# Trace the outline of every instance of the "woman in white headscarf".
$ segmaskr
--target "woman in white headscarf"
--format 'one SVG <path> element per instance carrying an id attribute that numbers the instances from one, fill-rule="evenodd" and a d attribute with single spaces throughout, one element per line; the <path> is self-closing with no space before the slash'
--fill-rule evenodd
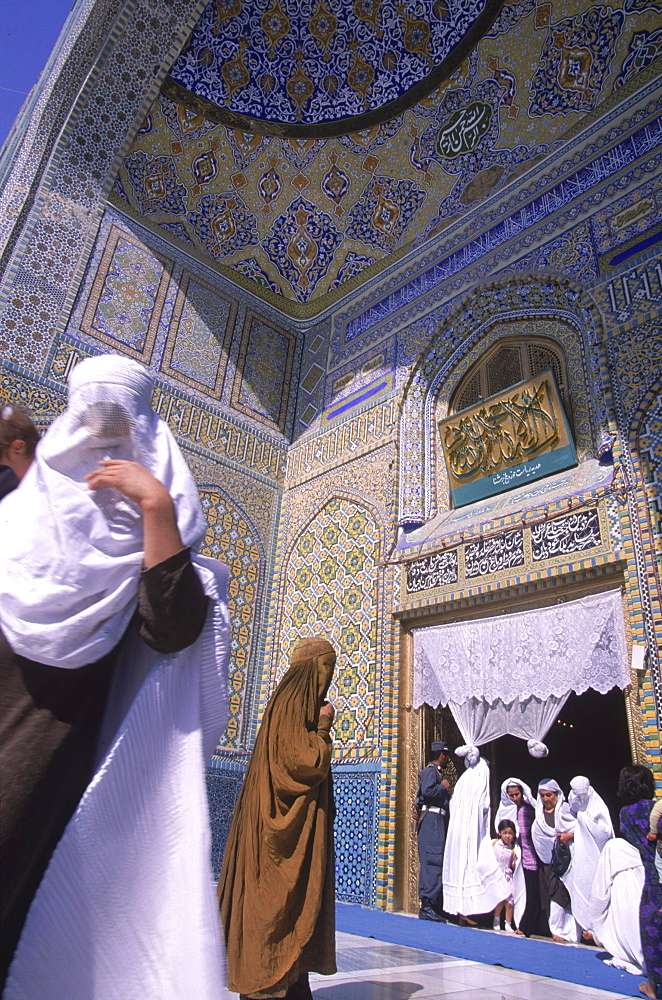
<path id="1" fill-rule="evenodd" d="M 613 826 L 608 809 L 604 801 L 585 776 L 577 776 L 571 780 L 568 806 L 576 821 L 571 847 L 572 860 L 563 880 L 570 894 L 572 911 L 574 917 L 586 934 L 591 931 L 590 916 L 590 895 L 600 855 L 607 842 L 614 837 Z"/>
<path id="2" fill-rule="evenodd" d="M 226 677 L 229 642 L 225 566 L 189 553 L 204 538 L 205 522 L 194 481 L 167 426 L 150 408 L 153 379 L 137 361 L 108 355 L 82 361 L 70 374 L 67 410 L 52 424 L 20 486 L 0 503 L 0 759 L 13 780 L 2 785 L 3 907 L 3 975 L 13 957 L 3 1000 L 66 1000 L 84 996 L 88 1000 L 206 998 L 219 994 L 223 984 L 222 956 L 209 869 L 209 828 L 203 768 L 226 721 Z"/>
<path id="3" fill-rule="evenodd" d="M 548 918 L 550 931 L 555 941 L 568 941 L 577 943 L 581 936 L 581 931 L 572 914 L 570 896 L 560 877 L 552 869 L 552 851 L 557 838 L 564 845 L 570 843 L 576 822 L 566 802 L 561 788 L 554 779 L 547 779 L 539 783 L 535 817 L 532 829 L 533 842 L 542 866 L 541 893 L 541 904 L 548 909 Z"/>
<path id="4" fill-rule="evenodd" d="M 518 778 L 506 778 L 501 787 L 501 798 L 497 813 L 495 827 L 504 819 L 512 820 L 515 826 L 521 857 L 514 876 L 515 918 L 518 928 L 517 933 L 528 936 L 539 932 L 541 904 L 540 899 L 540 864 L 532 839 L 532 826 L 535 815 L 535 800 L 529 786 Z"/>
<path id="5" fill-rule="evenodd" d="M 455 752 L 465 758 L 465 770 L 458 780 L 453 794 L 443 864 L 444 911 L 461 916 L 461 923 L 466 923 L 468 915 L 492 912 L 497 904 L 509 898 L 510 890 L 496 859 L 489 832 L 490 805 L 489 788 L 489 766 L 474 746 L 461 746 Z"/>

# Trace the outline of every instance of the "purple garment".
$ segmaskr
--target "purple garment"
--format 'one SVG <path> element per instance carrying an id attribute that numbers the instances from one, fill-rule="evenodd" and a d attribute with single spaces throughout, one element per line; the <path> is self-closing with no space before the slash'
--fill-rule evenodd
<path id="1" fill-rule="evenodd" d="M 655 844 L 647 839 L 650 813 L 654 804 L 652 800 L 645 799 L 622 808 L 619 817 L 621 835 L 639 851 L 644 869 L 645 881 L 640 904 L 640 927 L 643 953 L 647 977 L 658 984 L 662 983 L 662 886 L 659 881 L 655 865 Z"/>
<path id="2" fill-rule="evenodd" d="M 522 864 L 524 869 L 533 870 L 537 870 L 539 865 L 538 858 L 533 843 L 531 835 L 531 829 L 535 814 L 533 809 L 525 802 L 517 809 L 517 823 L 519 828 L 522 857 Z"/>

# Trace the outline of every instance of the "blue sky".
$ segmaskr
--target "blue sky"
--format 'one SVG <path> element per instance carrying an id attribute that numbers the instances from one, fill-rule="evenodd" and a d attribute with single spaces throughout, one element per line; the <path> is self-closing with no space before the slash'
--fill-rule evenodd
<path id="1" fill-rule="evenodd" d="M 25 98 L 38 79 L 73 4 L 72 0 L 0 0 L 0 145 L 4 142 Z"/>

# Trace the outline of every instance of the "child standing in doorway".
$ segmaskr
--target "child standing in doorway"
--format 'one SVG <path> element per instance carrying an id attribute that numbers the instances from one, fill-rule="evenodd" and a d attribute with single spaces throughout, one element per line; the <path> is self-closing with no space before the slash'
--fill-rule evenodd
<path id="1" fill-rule="evenodd" d="M 504 819 L 498 823 L 498 838 L 493 841 L 495 856 L 508 885 L 510 891 L 508 897 L 495 906 L 493 917 L 493 929 L 499 932 L 501 928 L 501 915 L 505 906 L 505 932 L 514 934 L 513 919 L 514 898 L 512 887 L 513 875 L 517 862 L 517 858 L 514 847 L 516 838 L 515 826 L 510 820 Z"/>

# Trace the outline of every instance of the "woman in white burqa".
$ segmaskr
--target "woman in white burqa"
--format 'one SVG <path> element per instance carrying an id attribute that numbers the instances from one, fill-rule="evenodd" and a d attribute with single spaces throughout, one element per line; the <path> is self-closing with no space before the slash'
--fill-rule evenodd
<path id="1" fill-rule="evenodd" d="M 595 944 L 606 949 L 613 957 L 605 963 L 634 975 L 643 975 L 644 962 L 639 919 L 640 903 L 645 879 L 644 868 L 638 850 L 622 838 L 614 838 L 607 842 L 599 858 L 591 887 L 588 906 L 589 922 Z"/>
<path id="2" fill-rule="evenodd" d="M 572 859 L 569 868 L 562 878 L 570 894 L 572 913 L 575 919 L 587 935 L 591 931 L 590 898 L 592 887 L 601 853 L 606 844 L 614 837 L 613 825 L 605 802 L 584 776 L 576 776 L 570 783 L 568 806 L 576 821 L 570 842 Z"/>
<path id="3" fill-rule="evenodd" d="M 206 525 L 195 483 L 167 426 L 150 408 L 153 380 L 143 367 L 129 358 L 106 355 L 81 361 L 69 378 L 67 407 L 39 444 L 36 458 L 17 489 L 0 502 L 0 754 L 10 780 L 2 784 L 4 974 L 11 960 L 3 1000 L 210 1000 L 223 992 L 224 970 L 210 866 L 210 833 L 204 767 L 226 722 L 228 653 L 227 568 L 190 552 L 203 541 Z"/>
<path id="4" fill-rule="evenodd" d="M 468 923 L 468 915 L 487 913 L 510 895 L 510 890 L 496 860 L 489 831 L 490 814 L 489 767 L 475 746 L 461 746 L 455 752 L 465 758 L 465 770 L 458 780 L 451 800 L 450 815 L 443 864 L 444 911 L 460 915 L 460 923 Z"/>

